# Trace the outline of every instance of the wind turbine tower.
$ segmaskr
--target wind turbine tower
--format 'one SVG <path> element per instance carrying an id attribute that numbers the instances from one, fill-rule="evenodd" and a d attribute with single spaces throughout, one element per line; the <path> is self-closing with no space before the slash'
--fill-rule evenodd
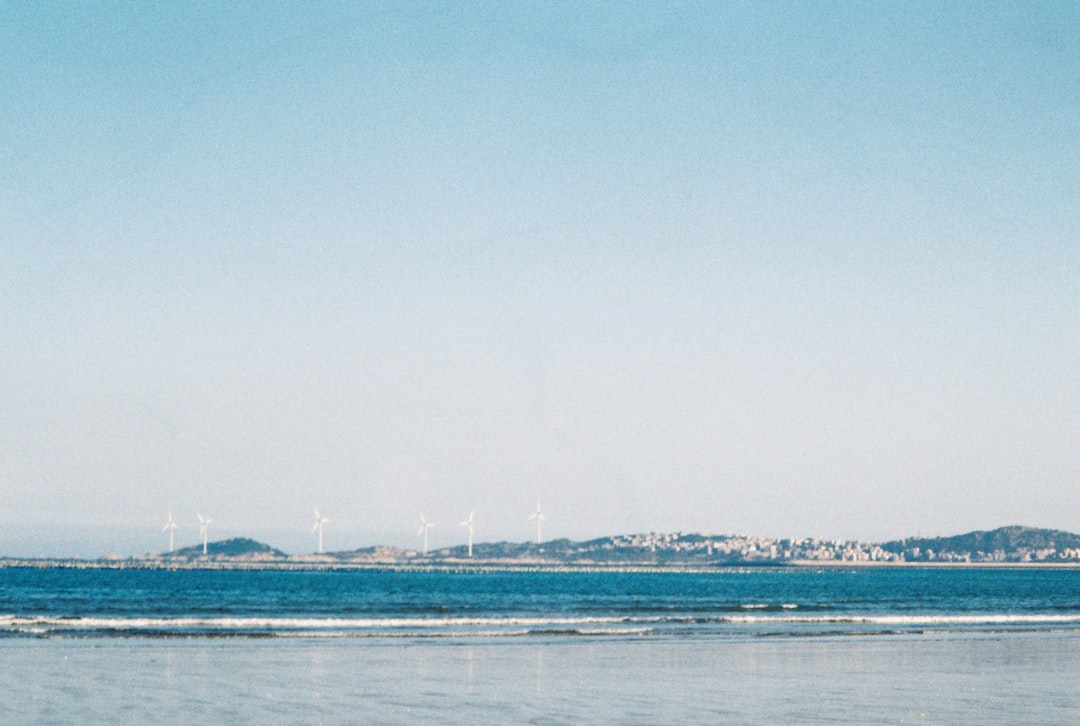
<path id="1" fill-rule="evenodd" d="M 329 520 L 321 515 L 317 507 L 314 507 L 315 523 L 312 531 L 317 534 L 317 550 L 319 554 L 323 554 L 323 524 L 329 521 Z"/>
<path id="2" fill-rule="evenodd" d="M 169 553 L 174 552 L 174 534 L 178 526 L 173 517 L 171 511 L 169 511 L 166 523 L 163 527 L 162 531 L 167 531 L 169 534 Z"/>
<path id="3" fill-rule="evenodd" d="M 423 539 L 423 555 L 427 557 L 428 551 L 428 534 L 430 529 L 435 526 L 434 523 L 429 522 L 421 512 L 420 514 L 421 526 L 418 532 L 418 535 L 422 535 Z"/>
<path id="4" fill-rule="evenodd" d="M 529 517 L 530 520 L 535 519 L 537 522 L 537 545 L 541 544 L 542 538 L 541 534 L 542 530 L 542 522 L 546 519 L 542 513 L 539 499 L 538 499 L 536 511 Z"/>
<path id="5" fill-rule="evenodd" d="M 204 556 L 207 555 L 208 549 L 208 526 L 213 520 L 210 518 L 204 518 L 201 514 L 197 514 L 200 524 L 200 534 L 203 539 L 203 552 Z"/>
<path id="6" fill-rule="evenodd" d="M 459 523 L 459 526 L 467 527 L 468 539 L 468 557 L 472 559 L 473 553 L 472 549 L 473 545 L 474 528 L 473 526 L 474 512 L 471 512 L 467 520 Z"/>

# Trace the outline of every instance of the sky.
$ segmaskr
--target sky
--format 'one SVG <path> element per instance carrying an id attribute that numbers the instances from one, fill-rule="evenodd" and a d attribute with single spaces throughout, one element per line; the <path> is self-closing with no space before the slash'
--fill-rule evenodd
<path id="1" fill-rule="evenodd" d="M 167 548 L 166 514 L 178 519 L 177 546 L 198 542 L 197 512 L 213 518 L 210 539 L 248 535 L 295 553 L 315 549 L 313 506 L 323 511 L 328 551 L 382 544 L 418 547 L 419 512 L 433 520 L 432 547 L 464 543 L 462 521 L 475 510 L 476 541 L 523 541 L 536 535 L 529 514 L 542 502 L 546 538 L 671 531 L 880 540 L 1022 524 L 1080 531 L 1080 5 L 1065 2 L 467 3 L 44 3 L 0 0 L 0 555 L 136 555 Z"/>

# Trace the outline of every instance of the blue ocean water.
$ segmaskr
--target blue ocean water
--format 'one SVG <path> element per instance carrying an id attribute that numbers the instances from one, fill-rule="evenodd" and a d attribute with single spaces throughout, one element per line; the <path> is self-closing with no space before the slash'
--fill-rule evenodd
<path id="1" fill-rule="evenodd" d="M 0 568 L 0 723 L 479 723 L 594 724 L 687 723 L 1015 723 L 1080 724 L 1080 571 L 1019 569 L 759 569 L 707 572 L 497 572 L 106 570 Z"/>
<path id="2" fill-rule="evenodd" d="M 947 631 L 989 632 L 1080 629 L 1080 570 L 921 568 L 746 569 L 705 572 L 333 571 L 256 571 L 33 568 L 0 568 L 0 635 L 10 637 L 228 636 L 413 637 L 465 638 L 511 636 L 782 636 Z"/>

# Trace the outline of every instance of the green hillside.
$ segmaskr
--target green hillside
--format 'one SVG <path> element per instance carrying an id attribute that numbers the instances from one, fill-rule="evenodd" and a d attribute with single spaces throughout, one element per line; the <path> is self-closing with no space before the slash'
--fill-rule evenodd
<path id="1" fill-rule="evenodd" d="M 210 558 L 238 558 L 283 559 L 287 557 L 285 553 L 264 543 L 248 538 L 239 537 L 230 539 L 212 542 L 208 543 L 206 556 Z M 195 559 L 203 556 L 203 548 L 201 544 L 177 550 L 167 557 L 174 559 Z"/>

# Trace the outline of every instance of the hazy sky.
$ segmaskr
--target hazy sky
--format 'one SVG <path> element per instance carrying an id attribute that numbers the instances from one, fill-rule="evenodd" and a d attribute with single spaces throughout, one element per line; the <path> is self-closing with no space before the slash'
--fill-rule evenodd
<path id="1" fill-rule="evenodd" d="M 536 532 L 526 517 L 542 499 L 548 536 L 580 538 L 652 530 L 881 539 L 1019 524 L 1080 529 L 1080 3 L 130 3 L 0 1 L 0 554 L 136 554 L 167 546 L 161 527 L 169 510 L 179 519 L 178 546 L 198 540 L 197 511 L 214 518 L 210 538 L 249 535 L 292 551 L 314 550 L 312 505 L 324 510 L 328 550 L 383 543 L 416 546 L 420 510 L 437 523 L 432 546 L 464 542 L 460 521 L 476 510 L 476 540 L 525 540 Z"/>

